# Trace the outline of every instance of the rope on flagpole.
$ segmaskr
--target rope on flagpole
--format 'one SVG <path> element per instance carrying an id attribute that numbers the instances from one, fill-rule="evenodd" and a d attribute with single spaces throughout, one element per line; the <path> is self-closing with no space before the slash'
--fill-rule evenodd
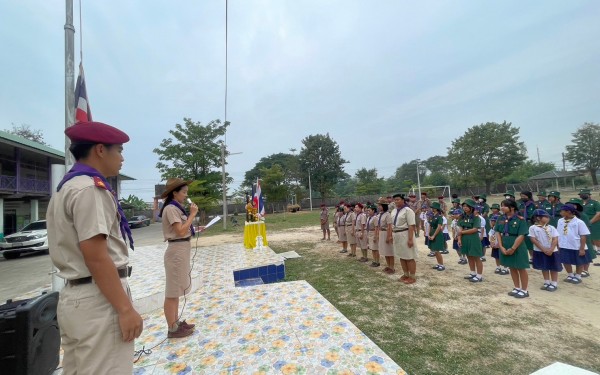
<path id="1" fill-rule="evenodd" d="M 82 47 L 82 42 L 83 38 L 82 33 L 82 17 L 81 4 L 81 0 L 79 0 L 79 30 L 80 36 L 79 34 L 80 42 L 80 63 L 82 63 L 83 56 Z"/>

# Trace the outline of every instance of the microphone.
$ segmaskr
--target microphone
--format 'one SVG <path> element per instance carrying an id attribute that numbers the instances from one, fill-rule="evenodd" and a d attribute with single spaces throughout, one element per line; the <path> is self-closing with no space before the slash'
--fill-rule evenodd
<path id="1" fill-rule="evenodd" d="M 187 203 L 191 205 L 193 203 L 189 197 L 187 199 Z"/>

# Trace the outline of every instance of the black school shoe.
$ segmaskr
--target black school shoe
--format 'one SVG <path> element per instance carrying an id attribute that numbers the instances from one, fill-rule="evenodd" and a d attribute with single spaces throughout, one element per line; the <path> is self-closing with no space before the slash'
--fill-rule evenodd
<path id="1" fill-rule="evenodd" d="M 474 276 L 474 277 L 468 280 L 473 283 L 479 282 L 483 282 L 483 277 L 477 278 L 479 277 Z"/>

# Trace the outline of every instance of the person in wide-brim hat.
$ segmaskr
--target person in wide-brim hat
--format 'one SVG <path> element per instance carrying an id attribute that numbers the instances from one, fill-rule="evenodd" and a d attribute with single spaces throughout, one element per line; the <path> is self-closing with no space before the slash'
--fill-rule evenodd
<path id="1" fill-rule="evenodd" d="M 173 191 L 182 186 L 191 184 L 194 180 L 184 180 L 180 178 L 171 178 L 169 179 L 168 179 L 166 184 L 165 191 L 161 194 L 161 198 L 164 199 Z"/>

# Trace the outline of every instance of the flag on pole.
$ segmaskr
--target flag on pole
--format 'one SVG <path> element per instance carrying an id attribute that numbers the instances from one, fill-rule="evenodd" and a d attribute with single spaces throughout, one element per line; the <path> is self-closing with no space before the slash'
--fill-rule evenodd
<path id="1" fill-rule="evenodd" d="M 263 197 L 261 189 L 259 180 L 257 178 L 256 189 L 253 189 L 253 201 L 255 204 L 257 208 L 258 212 L 261 216 L 265 216 L 265 211 Z"/>
<path id="2" fill-rule="evenodd" d="M 82 63 L 79 63 L 79 73 L 76 84 L 75 91 L 75 123 L 83 121 L 92 121 L 92 116 L 91 111 L 87 97 L 87 93 Z"/>

